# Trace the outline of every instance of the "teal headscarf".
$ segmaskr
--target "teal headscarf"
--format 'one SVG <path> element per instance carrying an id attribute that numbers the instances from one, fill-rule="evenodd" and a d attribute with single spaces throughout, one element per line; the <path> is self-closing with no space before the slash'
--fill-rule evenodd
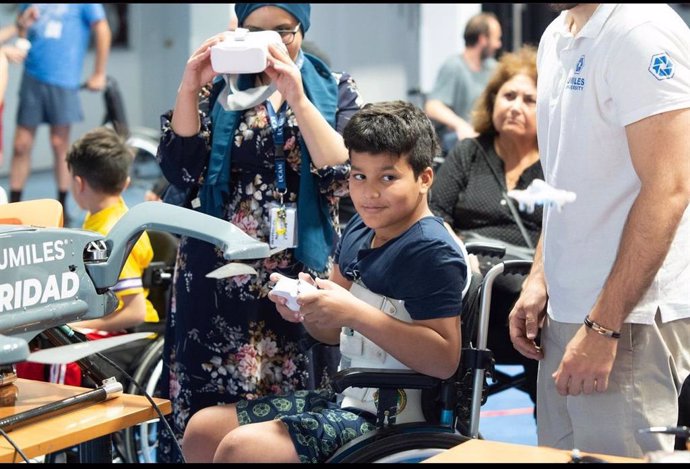
<path id="1" fill-rule="evenodd" d="M 311 158 L 303 140 L 300 136 L 301 164 L 300 181 L 297 204 L 298 232 L 298 245 L 295 252 L 296 259 L 316 272 L 322 272 L 326 269 L 329 255 L 334 241 L 334 233 L 331 225 L 328 204 L 321 196 L 318 185 L 318 177 L 310 172 Z M 234 134 L 241 121 L 242 111 L 225 111 L 217 101 L 211 111 L 213 125 L 212 148 L 206 178 L 200 191 L 201 211 L 222 218 L 223 200 L 230 194 L 230 168 Z M 304 57 L 301 69 L 302 79 L 306 95 L 330 125 L 334 128 L 338 93 L 338 85 L 328 67 L 316 57 L 300 52 Z M 251 75 L 241 75 L 238 81 L 238 90 L 244 90 L 254 86 Z"/>
<path id="2" fill-rule="evenodd" d="M 296 18 L 301 25 L 301 28 L 304 35 L 310 26 L 310 4 L 300 3 L 235 3 L 235 11 L 239 25 L 243 25 L 245 19 L 256 9 L 266 6 L 273 6 L 278 7 L 286 11 Z"/>

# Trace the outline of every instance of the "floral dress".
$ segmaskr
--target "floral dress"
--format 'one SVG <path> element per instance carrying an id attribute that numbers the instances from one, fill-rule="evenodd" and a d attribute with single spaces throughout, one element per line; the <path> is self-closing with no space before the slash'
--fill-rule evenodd
<path id="1" fill-rule="evenodd" d="M 269 277 L 274 271 L 295 278 L 300 271 L 308 271 L 314 276 L 326 278 L 333 263 L 330 256 L 327 271 L 313 272 L 296 260 L 293 249 L 287 249 L 268 258 L 249 263 L 259 274 L 255 276 L 241 275 L 218 280 L 204 277 L 210 272 L 228 263 L 220 249 L 209 243 L 191 237 L 182 237 L 176 263 L 170 309 L 166 327 L 162 392 L 172 400 L 171 424 L 177 437 L 181 438 L 188 419 L 200 409 L 213 405 L 325 385 L 329 374 L 336 370 L 339 357 L 337 347 L 323 347 L 319 353 L 310 348 L 315 343 L 301 324 L 284 321 L 267 295 L 270 289 Z M 273 132 L 264 103 L 244 112 L 232 143 L 231 192 L 224 206 L 224 218 L 258 240 L 267 242 L 270 233 L 269 214 L 271 204 L 280 198 L 275 185 Z M 179 151 L 200 157 L 193 164 L 209 153 L 212 123 L 202 110 L 202 130 L 198 136 L 178 137 L 170 128 L 171 112 L 162 117 L 162 135 L 158 158 L 179 157 Z M 318 175 L 320 192 L 328 204 L 332 228 L 339 234 L 338 199 L 347 193 L 348 164 L 311 170 Z M 298 195 L 301 154 L 298 142 L 299 128 L 292 110 L 288 108 L 284 130 L 284 150 L 287 162 L 287 192 L 284 196 L 285 203 L 295 203 Z M 338 81 L 338 103 L 336 113 L 336 129 L 341 133 L 348 120 L 363 104 L 354 82 L 348 74 L 333 74 Z M 158 460 L 179 460 L 167 432 L 162 432 Z M 193 173 L 191 168 L 179 167 L 181 178 Z M 199 108 L 204 109 L 203 98 Z"/>

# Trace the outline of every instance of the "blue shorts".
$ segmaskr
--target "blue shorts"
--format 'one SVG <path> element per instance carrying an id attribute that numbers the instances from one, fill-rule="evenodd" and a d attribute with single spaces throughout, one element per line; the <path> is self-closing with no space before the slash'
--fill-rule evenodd
<path id="1" fill-rule="evenodd" d="M 29 128 L 37 128 L 42 122 L 54 126 L 69 125 L 83 120 L 83 115 L 78 88 L 72 89 L 48 84 L 35 79 L 24 72 L 19 93 L 19 101 L 17 115 L 17 125 Z"/>
<path id="2" fill-rule="evenodd" d="M 235 404 L 240 425 L 277 420 L 281 420 L 286 424 L 301 463 L 315 463 L 324 462 L 340 448 L 351 440 L 375 429 L 375 417 L 370 413 L 354 409 L 340 408 L 335 402 L 335 393 L 324 390 L 315 391 L 297 391 L 291 394 L 279 396 L 268 396 L 252 400 L 244 400 Z"/>

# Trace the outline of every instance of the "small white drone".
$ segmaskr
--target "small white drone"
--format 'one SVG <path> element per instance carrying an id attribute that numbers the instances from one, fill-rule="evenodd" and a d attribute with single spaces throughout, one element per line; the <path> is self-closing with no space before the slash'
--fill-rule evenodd
<path id="1" fill-rule="evenodd" d="M 317 287 L 307 282 L 300 279 L 294 279 L 286 277 L 282 277 L 276 284 L 272 290 L 273 294 L 283 297 L 287 299 L 287 304 L 288 308 L 294 311 L 300 311 L 300 307 L 296 300 L 299 294 L 317 290 Z"/>
<path id="2" fill-rule="evenodd" d="M 508 196 L 519 202 L 519 210 L 529 213 L 533 213 L 536 205 L 551 206 L 556 206 L 559 212 L 565 204 L 576 200 L 576 194 L 573 192 L 557 189 L 540 179 L 534 179 L 530 185 L 524 190 L 512 190 L 507 192 Z"/>

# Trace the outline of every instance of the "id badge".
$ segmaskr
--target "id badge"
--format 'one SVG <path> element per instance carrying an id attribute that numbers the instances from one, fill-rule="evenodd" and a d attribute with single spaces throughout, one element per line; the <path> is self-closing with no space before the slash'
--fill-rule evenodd
<path id="1" fill-rule="evenodd" d="M 271 248 L 295 248 L 297 245 L 297 228 L 296 207 L 288 205 L 279 206 L 274 204 L 270 209 L 270 215 L 269 219 L 271 228 L 270 235 L 269 244 Z"/>

